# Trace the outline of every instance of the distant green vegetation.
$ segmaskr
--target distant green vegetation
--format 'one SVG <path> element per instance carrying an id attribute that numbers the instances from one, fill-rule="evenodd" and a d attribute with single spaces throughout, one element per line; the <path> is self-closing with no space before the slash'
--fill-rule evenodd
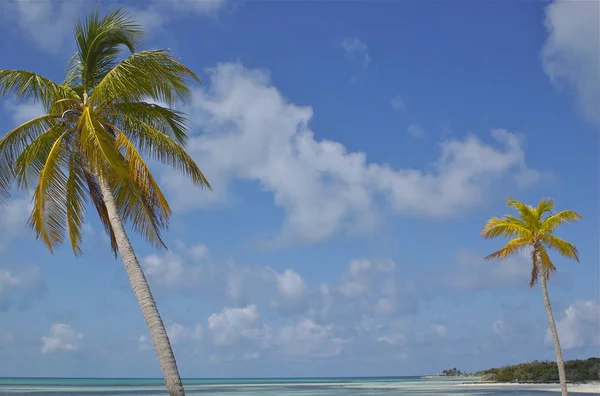
<path id="1" fill-rule="evenodd" d="M 548 361 L 534 361 L 530 363 L 526 363 L 481 371 L 475 374 L 484 380 L 500 382 L 537 382 L 546 383 L 559 381 L 558 369 L 556 363 Z M 565 368 L 567 381 L 576 382 L 600 380 L 600 358 L 590 358 L 586 360 L 573 360 L 565 362 Z"/>
<path id="2" fill-rule="evenodd" d="M 470 374 L 466 372 L 463 372 L 460 370 L 456 368 L 451 368 L 453 369 L 443 370 L 441 375 L 451 377 L 466 376 Z"/>

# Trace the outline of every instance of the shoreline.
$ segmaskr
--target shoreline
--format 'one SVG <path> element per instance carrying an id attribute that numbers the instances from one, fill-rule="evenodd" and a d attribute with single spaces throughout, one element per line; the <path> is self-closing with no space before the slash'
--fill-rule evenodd
<path id="1" fill-rule="evenodd" d="M 525 389 L 533 391 L 539 391 L 560 392 L 560 385 L 557 383 L 511 383 L 489 382 L 465 382 L 467 383 L 457 384 L 456 387 L 460 387 L 471 388 L 475 387 L 479 389 L 500 388 L 512 388 Z M 571 383 L 567 384 L 569 390 L 578 393 L 600 394 L 600 381 L 591 381 L 589 382 Z"/>
<path id="2" fill-rule="evenodd" d="M 421 376 L 420 379 L 427 380 L 450 380 L 454 381 L 463 380 L 478 380 L 482 377 L 476 376 L 453 376 L 433 375 L 429 375 L 425 376 Z"/>

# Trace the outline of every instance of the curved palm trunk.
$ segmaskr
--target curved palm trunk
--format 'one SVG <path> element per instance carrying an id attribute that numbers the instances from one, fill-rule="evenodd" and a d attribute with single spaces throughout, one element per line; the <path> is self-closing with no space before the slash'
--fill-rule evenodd
<path id="1" fill-rule="evenodd" d="M 547 290 L 547 279 L 546 275 L 543 271 L 541 274 L 541 286 L 543 297 L 545 307 L 556 354 L 556 361 L 558 369 L 562 396 L 568 396 L 566 377 L 562 352 L 556 327 Z"/>
<path id="2" fill-rule="evenodd" d="M 152 338 L 155 349 L 158 355 L 159 363 L 163 373 L 168 391 L 170 396 L 185 396 L 173 351 L 165 328 L 147 281 L 124 228 L 110 187 L 104 181 L 99 180 L 100 186 L 108 213 L 110 223 L 113 229 L 116 238 L 117 246 L 127 273 L 128 277 Z"/>

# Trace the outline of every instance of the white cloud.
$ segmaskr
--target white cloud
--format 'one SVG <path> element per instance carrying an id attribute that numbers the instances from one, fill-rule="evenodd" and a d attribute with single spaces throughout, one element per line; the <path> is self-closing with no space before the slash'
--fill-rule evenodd
<path id="1" fill-rule="evenodd" d="M 142 335 L 137 338 L 137 342 L 139 351 L 148 351 L 153 349 L 152 342 L 150 338 L 144 335 Z"/>
<path id="2" fill-rule="evenodd" d="M 347 58 L 353 60 L 358 60 L 364 68 L 368 67 L 371 61 L 367 44 L 362 41 L 357 37 L 345 37 L 341 42 L 341 46 Z"/>
<path id="3" fill-rule="evenodd" d="M 192 258 L 197 259 L 203 259 L 207 257 L 209 253 L 209 251 L 206 245 L 199 243 L 189 248 L 189 251 Z"/>
<path id="4" fill-rule="evenodd" d="M 365 259 L 351 261 L 347 272 L 342 275 L 340 282 L 337 288 L 341 294 L 348 298 L 360 297 L 370 293 L 371 291 L 371 275 L 375 272 L 392 273 L 395 267 L 394 262 L 386 262 L 374 264 L 370 261 Z"/>
<path id="5" fill-rule="evenodd" d="M 56 323 L 51 326 L 49 335 L 42 337 L 42 344 L 41 353 L 44 354 L 53 353 L 59 351 L 74 351 L 80 348 L 81 341 L 84 337 L 82 333 L 77 333 L 69 324 Z"/>
<path id="6" fill-rule="evenodd" d="M 412 312 L 417 308 L 417 302 L 414 290 L 397 279 L 395 262 L 389 260 L 374 260 L 362 259 L 350 261 L 347 269 L 336 282 L 330 284 L 310 285 L 295 271 L 288 269 L 280 273 L 271 268 L 261 266 L 245 267 L 229 264 L 226 273 L 226 286 L 219 287 L 221 274 L 210 280 L 214 287 L 226 290 L 228 300 L 236 305 L 253 304 L 267 306 L 280 315 L 296 317 L 306 315 L 316 318 L 327 319 L 332 315 L 350 317 L 359 317 L 364 311 L 374 315 L 391 316 Z"/>
<path id="7" fill-rule="evenodd" d="M 338 283 L 323 290 L 322 302 L 325 309 L 322 313 L 326 316 L 331 315 L 347 315 L 357 317 L 365 313 L 378 316 L 392 316 L 413 311 L 416 307 L 416 302 L 414 291 L 397 279 L 396 264 L 390 260 L 378 260 L 358 259 L 350 262 L 347 269 L 340 277 Z"/>
<path id="8" fill-rule="evenodd" d="M 230 1 L 226 0 L 172 0 L 168 1 L 158 0 L 151 0 L 145 3 L 147 7 L 133 9 L 132 13 L 136 20 L 143 25 L 148 33 L 161 28 L 183 17 L 191 15 L 201 16 L 212 15 L 224 7 Z"/>
<path id="9" fill-rule="evenodd" d="M 277 348 L 278 351 L 288 356 L 299 357 L 324 358 L 339 355 L 342 350 L 346 340 L 334 334 L 333 325 L 319 325 L 309 318 L 304 318 L 293 324 L 284 326 L 278 330 L 273 339 L 269 340 L 269 344 Z"/>
<path id="10" fill-rule="evenodd" d="M 45 112 L 42 103 L 20 103 L 13 101 L 9 100 L 5 101 L 3 106 L 6 112 L 7 112 L 11 115 L 14 125 L 17 126 L 22 124 L 27 121 L 45 114 Z"/>
<path id="11" fill-rule="evenodd" d="M 32 300 L 40 298 L 46 290 L 45 283 L 41 275 L 39 266 L 33 267 L 21 267 L 16 270 L 12 271 L 5 268 L 0 268 L 0 311 L 7 310 L 13 303 L 18 302 L 18 305 L 22 308 L 26 307 Z"/>
<path id="12" fill-rule="evenodd" d="M 415 123 L 408 125 L 407 130 L 408 134 L 416 138 L 420 138 L 425 136 L 425 132 L 423 128 L 420 124 L 416 123 Z"/>
<path id="13" fill-rule="evenodd" d="M 231 263 L 227 268 L 225 289 L 229 300 L 237 304 L 247 304 L 251 303 L 264 304 L 284 315 L 295 315 L 306 311 L 314 301 L 315 296 L 313 292 L 300 275 L 291 269 L 287 269 L 280 273 L 269 267 L 261 266 L 240 266 Z"/>
<path id="14" fill-rule="evenodd" d="M 229 345 L 234 343 L 240 338 L 257 338 L 261 330 L 256 326 L 260 317 L 256 305 L 249 305 L 243 308 L 225 308 L 219 313 L 212 314 L 208 319 L 208 328 L 210 329 L 213 340 L 216 345 Z"/>
<path id="15" fill-rule="evenodd" d="M 28 234 L 27 222 L 31 209 L 30 199 L 26 198 L 17 198 L 9 200 L 0 206 L 0 253 L 6 249 L 12 241 L 20 237 Z"/>
<path id="16" fill-rule="evenodd" d="M 159 287 L 170 288 L 192 287 L 198 284 L 203 273 L 203 269 L 199 261 L 205 258 L 208 253 L 206 246 L 199 244 L 189 249 L 185 254 L 177 254 L 169 251 L 160 256 L 154 254 L 144 257 L 141 261 L 142 266 L 147 277 Z"/>
<path id="17" fill-rule="evenodd" d="M 424 171 L 413 169 L 395 169 L 388 165 L 368 162 L 365 152 L 350 152 L 339 142 L 316 139 L 308 124 L 312 117 L 312 109 L 288 102 L 270 82 L 269 74 L 260 70 L 249 70 L 238 64 L 219 64 L 211 72 L 210 90 L 197 90 L 189 111 L 197 128 L 204 133 L 192 137 L 188 149 L 213 184 L 214 192 L 201 194 L 180 175 L 168 172 L 163 178 L 163 185 L 171 191 L 173 205 L 181 209 L 226 202 L 228 195 L 228 184 L 236 179 L 257 181 L 264 190 L 272 193 L 276 205 L 284 209 L 283 229 L 272 242 L 282 244 L 297 241 L 307 243 L 320 241 L 338 233 L 366 233 L 379 224 L 383 210 L 414 216 L 445 218 L 455 216 L 472 209 L 485 200 L 493 180 L 517 179 L 527 173 L 531 183 L 537 174 L 526 167 L 521 138 L 505 130 L 495 130 L 491 133 L 496 144 L 490 145 L 473 136 L 460 140 L 448 140 L 441 144 L 441 157 Z M 380 201 L 387 202 L 389 206 L 381 208 Z"/>
<path id="18" fill-rule="evenodd" d="M 192 329 L 186 327 L 178 323 L 172 323 L 166 328 L 170 341 L 174 344 L 181 342 L 193 340 L 198 340 L 202 338 L 204 333 L 201 325 L 196 325 L 196 327 Z"/>
<path id="19" fill-rule="evenodd" d="M 242 303 L 246 302 L 248 298 L 259 298 L 264 292 L 271 293 L 267 289 L 273 281 L 274 274 L 271 269 L 264 267 L 244 267 L 233 264 L 230 264 L 227 269 L 226 276 L 226 294 L 228 298 L 238 303 Z"/>
<path id="20" fill-rule="evenodd" d="M 24 0 L 14 0 L 2 5 L 6 12 L 0 16 L 0 21 L 6 24 L 14 24 L 23 32 L 24 36 L 36 43 L 41 50 L 54 53 L 64 50 L 67 43 L 73 42 L 73 29 L 76 20 L 89 12 L 88 2 L 80 1 L 57 0 L 49 1 Z M 144 25 L 148 34 L 152 34 L 157 29 L 169 24 L 184 16 L 195 15 L 212 15 L 227 4 L 229 0 L 150 0 L 144 3 L 145 8 L 134 8 L 130 10 L 136 21 Z"/>
<path id="21" fill-rule="evenodd" d="M 584 347 L 589 347 L 591 348 L 600 346 L 600 302 L 589 300 L 584 301 L 578 301 L 570 305 L 564 312 L 562 316 L 556 323 L 556 325 L 561 345 L 564 349 L 574 349 Z M 546 341 L 551 344 L 552 340 L 550 330 L 548 329 L 546 335 Z"/>
<path id="22" fill-rule="evenodd" d="M 288 298 L 295 299 L 303 297 L 308 292 L 308 288 L 303 278 L 294 271 L 290 269 L 286 269 L 282 274 L 276 274 L 277 282 L 277 288 L 280 294 Z"/>
<path id="23" fill-rule="evenodd" d="M 301 318 L 290 323 L 278 325 L 265 325 L 260 319 L 257 307 L 253 304 L 242 308 L 225 308 L 222 312 L 211 315 L 208 319 L 208 327 L 211 332 L 214 345 L 221 348 L 245 341 L 241 349 L 256 348 L 279 357 L 283 355 L 294 358 L 301 358 L 305 357 L 322 358 L 338 355 L 347 341 L 335 334 L 334 325 L 322 325 L 309 318 Z M 258 357 L 259 353 L 246 351 L 242 356 L 237 356 L 236 360 L 245 360 Z"/>
<path id="24" fill-rule="evenodd" d="M 546 17 L 545 24 L 548 31 L 548 38 L 542 50 L 543 68 L 553 82 L 560 86 L 565 82 L 567 87 L 575 93 L 577 102 L 584 116 L 593 123 L 600 124 L 600 1 L 584 1 L 554 0 L 546 9 Z"/>
<path id="25" fill-rule="evenodd" d="M 16 0 L 4 4 L 3 7 L 6 11 L 3 23 L 14 23 L 22 31 L 23 35 L 38 45 L 39 48 L 47 52 L 56 53 L 63 49 L 66 42 L 72 38 L 73 27 L 76 20 L 86 8 L 86 2 L 76 2 L 63 0 L 53 1 L 21 0 Z"/>
<path id="26" fill-rule="evenodd" d="M 397 96 L 390 100 L 390 103 L 393 110 L 400 111 L 405 110 L 406 108 L 404 100 L 401 97 Z"/>
<path id="27" fill-rule="evenodd" d="M 437 274 L 435 281 L 457 290 L 466 290 L 495 289 L 513 285 L 527 286 L 530 278 L 531 270 L 531 264 L 528 252 L 524 252 L 501 261 L 486 261 L 484 257 L 468 251 L 461 251 L 456 256 L 453 262 L 448 265 L 440 266 L 436 272 Z"/>

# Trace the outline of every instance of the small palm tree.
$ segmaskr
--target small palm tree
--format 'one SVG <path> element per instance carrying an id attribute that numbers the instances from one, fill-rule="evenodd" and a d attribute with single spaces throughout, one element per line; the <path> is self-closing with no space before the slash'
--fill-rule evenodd
<path id="1" fill-rule="evenodd" d="M 553 214 L 554 202 L 550 199 L 542 199 L 536 208 L 510 198 L 507 200 L 508 206 L 518 210 L 519 216 L 507 215 L 501 218 L 492 218 L 487 222 L 482 231 L 482 236 L 487 239 L 501 236 L 510 238 L 509 242 L 501 249 L 489 255 L 485 259 L 503 259 L 525 250 L 530 250 L 532 262 L 530 285 L 532 288 L 538 280 L 540 280 L 544 303 L 554 344 L 561 388 L 562 396 L 568 395 L 563 357 L 547 290 L 547 281 L 556 268 L 549 257 L 548 250 L 553 250 L 565 257 L 579 261 L 577 249 L 574 245 L 554 235 L 554 231 L 563 223 L 574 222 L 583 218 L 580 214 L 570 210 L 565 210 Z"/>
<path id="2" fill-rule="evenodd" d="M 51 252 L 68 237 L 75 255 L 81 254 L 82 228 L 87 201 L 91 201 L 110 239 L 113 252 L 120 255 L 153 341 L 170 395 L 185 395 L 168 336 L 146 279 L 124 228 L 125 223 L 156 247 L 165 247 L 161 234 L 172 214 L 168 204 L 141 154 L 176 168 L 190 178 L 194 185 L 211 188 L 201 171 L 184 149 L 187 137 L 185 117 L 171 107 L 189 96 L 188 80 L 199 80 L 192 71 L 174 59 L 168 51 L 158 50 L 136 52 L 143 38 L 143 30 L 121 8 L 102 16 L 96 10 L 77 24 L 75 30 L 77 51 L 69 62 L 66 79 L 60 84 L 32 72 L 20 70 L 0 70 L 0 95 L 13 94 L 19 99 L 42 102 L 46 114 L 28 121 L 9 132 L 0 141 L 0 192 L 6 196 L 14 183 L 26 190 L 34 186 L 33 207 L 29 223 Z M 129 56 L 120 58 L 124 46 L 131 52 Z M 165 107 L 153 103 L 166 103 Z"/>

